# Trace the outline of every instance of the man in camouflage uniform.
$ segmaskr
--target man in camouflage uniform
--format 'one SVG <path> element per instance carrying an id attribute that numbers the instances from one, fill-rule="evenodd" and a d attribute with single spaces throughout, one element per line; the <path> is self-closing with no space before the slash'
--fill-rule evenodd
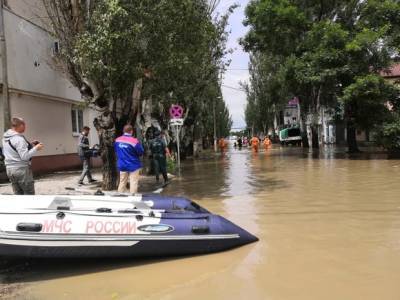
<path id="1" fill-rule="evenodd" d="M 162 175 L 164 180 L 164 183 L 168 183 L 167 166 L 166 157 L 170 155 L 169 150 L 167 147 L 165 139 L 161 136 L 161 132 L 157 129 L 154 133 L 155 138 L 151 140 L 149 145 L 151 150 L 153 163 L 156 177 L 156 181 L 159 182 L 159 177 L 160 171 Z"/>

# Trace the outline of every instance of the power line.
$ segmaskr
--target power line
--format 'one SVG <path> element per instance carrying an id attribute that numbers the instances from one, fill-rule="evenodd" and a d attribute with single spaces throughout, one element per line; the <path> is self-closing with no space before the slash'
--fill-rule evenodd
<path id="1" fill-rule="evenodd" d="M 233 87 L 225 85 L 222 85 L 223 87 L 234 90 L 244 92 L 246 92 L 244 89 Z"/>

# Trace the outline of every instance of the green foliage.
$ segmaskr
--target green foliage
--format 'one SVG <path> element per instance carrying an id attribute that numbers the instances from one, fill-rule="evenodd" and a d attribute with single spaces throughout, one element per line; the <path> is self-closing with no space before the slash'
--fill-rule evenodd
<path id="1" fill-rule="evenodd" d="M 112 190 L 116 185 L 116 160 L 113 144 L 116 135 L 121 133 L 124 125 L 130 123 L 135 125 L 138 135 L 145 133 L 154 117 L 165 129 L 168 124 L 168 108 L 173 103 L 178 103 L 184 106 L 187 112 L 185 123 L 187 138 L 192 140 L 198 136 L 213 136 L 213 119 L 206 114 L 214 102 L 222 116 L 218 119 L 221 132 L 231 127 L 231 121 L 224 102 L 220 99 L 221 91 L 219 77 L 228 63 L 223 57 L 230 51 L 225 48 L 228 34 L 226 30 L 228 19 L 235 6 L 230 7 L 225 15 L 214 18 L 212 13 L 219 0 L 82 0 L 78 1 L 64 0 L 42 0 L 48 16 L 49 27 L 62 46 L 62 52 L 55 58 L 73 83 L 80 91 L 87 104 L 100 112 L 94 123 L 99 135 L 103 164 L 103 188 Z"/>
<path id="2" fill-rule="evenodd" d="M 271 85 L 270 78 L 275 78 L 281 99 L 298 96 L 302 107 L 302 111 L 317 114 L 320 105 L 336 110 L 343 105 L 344 117 L 349 126 L 357 126 L 366 129 L 382 123 L 387 113 L 384 97 L 392 96 L 388 85 L 384 84 L 377 74 L 390 66 L 395 58 L 399 56 L 400 34 L 400 2 L 396 0 L 310 0 L 252 0 L 246 9 L 246 19 L 243 23 L 251 29 L 241 42 L 245 49 L 255 55 L 269 58 L 273 64 L 269 72 L 260 73 L 260 81 Z M 257 99 L 266 95 L 257 93 L 252 81 L 248 98 L 249 114 L 260 109 L 263 101 Z M 272 108 L 277 100 L 267 103 Z M 255 61 L 259 69 L 263 61 Z"/>
<path id="3" fill-rule="evenodd" d="M 355 125 L 359 128 L 371 129 L 376 125 L 382 124 L 389 116 L 390 113 L 387 104 L 396 101 L 400 91 L 392 84 L 384 80 L 380 75 L 370 74 L 363 77 L 357 77 L 355 82 L 346 88 L 341 99 L 348 108 L 347 113 L 347 118 L 354 120 Z"/>
<path id="4" fill-rule="evenodd" d="M 221 98 L 216 104 L 216 124 L 217 136 L 224 137 L 228 137 L 232 127 L 232 120 L 228 109 L 225 104 Z"/>
<path id="5" fill-rule="evenodd" d="M 397 115 L 390 120 L 390 121 L 383 123 L 383 125 L 379 127 L 379 129 L 377 133 L 377 138 L 378 144 L 382 146 L 390 151 L 395 152 L 400 152 L 400 116 L 398 115 Z"/>
<path id="6" fill-rule="evenodd" d="M 174 160 L 172 158 L 168 157 L 167 158 L 167 172 L 171 174 L 174 174 L 176 170 L 176 164 Z"/>
<path id="7" fill-rule="evenodd" d="M 257 50 L 270 52 L 276 55 L 288 55 L 294 51 L 298 39 L 307 26 L 307 21 L 303 12 L 294 4 L 289 0 L 267 0 L 263 1 L 251 1 L 246 8 L 246 19 L 243 25 L 251 26 L 251 30 L 243 41 L 246 50 Z"/>
<path id="8" fill-rule="evenodd" d="M 136 22 L 135 18 L 129 18 L 130 14 L 129 7 L 125 6 L 121 1 L 115 0 L 108 1 L 99 1 L 87 26 L 86 30 L 84 30 L 77 36 L 73 51 L 74 55 L 72 59 L 81 69 L 84 76 L 99 84 L 104 90 L 104 97 L 123 98 L 127 90 L 132 90 L 136 79 L 140 78 L 142 71 L 140 68 L 141 44 L 139 40 L 146 29 Z"/>
<path id="9" fill-rule="evenodd" d="M 282 92 L 283 88 L 281 84 L 282 79 L 280 78 L 279 74 L 275 74 L 276 70 L 276 62 L 274 61 L 274 57 L 269 57 L 260 53 L 256 53 L 250 56 L 250 84 L 242 84 L 247 94 L 247 104 L 245 110 L 245 119 L 248 126 L 255 133 L 262 132 L 266 135 L 269 128 L 273 126 L 275 114 L 281 109 L 285 101 L 287 102 L 285 97 L 282 97 Z"/>
<path id="10" fill-rule="evenodd" d="M 168 107 L 173 103 L 179 103 L 189 111 L 186 121 L 187 126 L 198 125 L 204 129 L 210 127 L 210 120 L 202 117 L 207 113 L 212 103 L 217 102 L 221 113 L 224 117 L 220 119 L 223 127 L 230 127 L 230 119 L 225 104 L 220 98 L 219 74 L 225 70 L 227 63 L 224 58 L 229 51 L 225 48 L 228 35 L 226 28 L 228 19 L 235 6 L 230 7 L 226 14 L 216 18 L 210 14 L 218 2 L 202 0 L 164 0 L 160 1 L 148 0 L 104 0 L 82 1 L 80 6 L 74 7 L 69 0 L 42 0 L 48 11 L 54 32 L 60 40 L 64 50 L 60 59 L 66 66 L 73 83 L 79 87 L 88 102 L 112 117 L 111 121 L 104 125 L 108 129 L 129 122 L 135 123 L 136 114 L 140 111 L 140 104 L 133 104 L 132 95 L 137 80 L 143 80 L 143 87 L 141 91 L 141 99 L 152 98 L 155 108 L 152 116 L 158 119 L 163 126 L 167 127 L 168 115 Z M 209 129 L 205 134 L 213 134 Z"/>

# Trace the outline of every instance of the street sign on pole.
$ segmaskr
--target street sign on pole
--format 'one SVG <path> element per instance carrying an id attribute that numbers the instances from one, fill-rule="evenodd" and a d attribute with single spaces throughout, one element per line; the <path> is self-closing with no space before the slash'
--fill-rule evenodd
<path id="1" fill-rule="evenodd" d="M 182 106 L 174 104 L 170 107 L 169 111 L 171 119 L 178 119 L 183 117 L 184 110 Z"/>
<path id="2" fill-rule="evenodd" d="M 216 124 L 216 109 L 215 100 L 214 98 L 213 107 L 213 127 L 214 133 L 213 131 L 214 139 L 214 152 L 217 152 L 217 141 Z"/>
<path id="3" fill-rule="evenodd" d="M 178 176 L 180 176 L 180 132 L 182 127 L 184 123 L 183 114 L 184 111 L 182 107 L 178 105 L 172 105 L 169 112 L 171 117 L 170 124 L 174 131 L 176 136 L 177 146 L 177 160 L 178 172 Z"/>
<path id="4" fill-rule="evenodd" d="M 180 131 L 183 124 L 183 118 L 181 122 L 180 119 L 177 123 L 176 120 L 172 119 L 170 122 L 171 127 L 172 127 L 176 137 L 177 145 L 177 160 L 178 172 L 178 176 L 180 176 L 180 137 Z"/>
<path id="5" fill-rule="evenodd" d="M 180 132 L 181 126 L 177 125 L 179 126 L 174 126 L 175 128 L 177 140 L 177 156 L 178 172 L 178 176 L 180 176 Z"/>
<path id="6" fill-rule="evenodd" d="M 170 120 L 170 125 L 173 126 L 183 126 L 184 122 L 184 119 L 180 118 L 175 118 Z"/>

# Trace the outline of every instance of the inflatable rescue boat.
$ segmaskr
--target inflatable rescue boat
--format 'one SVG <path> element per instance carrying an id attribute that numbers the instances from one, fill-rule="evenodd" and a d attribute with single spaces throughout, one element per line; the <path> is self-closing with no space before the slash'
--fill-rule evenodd
<path id="1" fill-rule="evenodd" d="M 28 196 L 1 195 L 0 200 L 0 256 L 7 257 L 146 257 L 154 257 L 210 253 L 229 249 L 257 241 L 256 237 L 221 216 L 215 215 L 193 202 L 185 198 L 167 197 L 156 195 L 130 196 L 120 197 L 87 195 L 49 196 L 38 195 Z"/>

